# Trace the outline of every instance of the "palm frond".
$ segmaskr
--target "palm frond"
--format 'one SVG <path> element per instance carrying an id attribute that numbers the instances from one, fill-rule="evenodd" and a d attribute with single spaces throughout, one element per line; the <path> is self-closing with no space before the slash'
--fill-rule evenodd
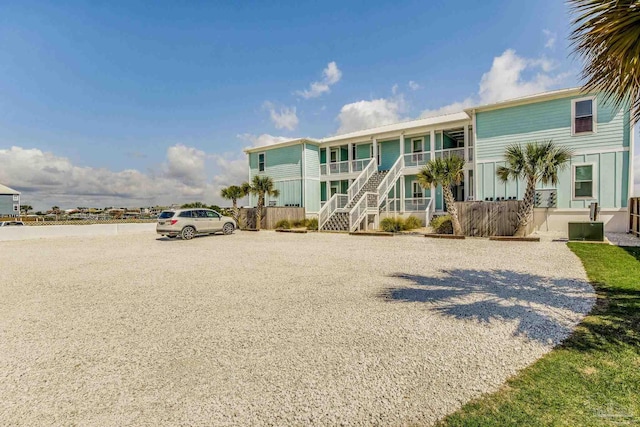
<path id="1" fill-rule="evenodd" d="M 575 17 L 573 22 L 574 28 L 570 38 L 575 53 L 586 62 L 581 76 L 585 82 L 584 91 L 603 91 L 605 102 L 613 102 L 615 107 L 631 108 L 633 122 L 640 120 L 640 3 L 636 0 L 569 0 Z"/>

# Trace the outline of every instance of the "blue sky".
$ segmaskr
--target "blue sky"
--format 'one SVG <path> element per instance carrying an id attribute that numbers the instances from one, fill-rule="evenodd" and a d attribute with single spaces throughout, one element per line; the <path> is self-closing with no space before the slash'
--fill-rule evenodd
<path id="1" fill-rule="evenodd" d="M 355 129 L 554 88 L 576 86 L 581 64 L 570 56 L 567 40 L 570 19 L 565 4 L 555 1 L 520 2 L 491 0 L 483 2 L 366 1 L 338 2 L 107 2 L 0 2 L 0 182 L 23 191 L 23 202 L 43 209 L 52 206 L 130 206 L 190 200 L 219 201 L 219 188 L 247 178 L 242 148 L 298 136 L 320 137 Z"/>

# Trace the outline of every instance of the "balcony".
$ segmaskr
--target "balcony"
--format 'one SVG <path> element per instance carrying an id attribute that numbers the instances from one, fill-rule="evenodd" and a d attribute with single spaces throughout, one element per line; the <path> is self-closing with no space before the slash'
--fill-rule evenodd
<path id="1" fill-rule="evenodd" d="M 415 152 L 417 153 L 404 154 L 404 167 L 420 167 L 426 165 L 429 161 L 431 157 L 429 152 Z"/>
<path id="2" fill-rule="evenodd" d="M 464 159 L 465 150 L 464 146 L 460 148 L 444 149 L 445 150 L 437 151 L 435 153 L 435 157 L 438 158 L 448 158 L 454 156 L 454 155 Z"/>
<path id="3" fill-rule="evenodd" d="M 369 163 L 371 159 L 367 158 L 368 159 L 363 159 L 348 161 L 335 162 L 320 164 L 320 174 L 324 176 L 327 175 L 344 174 L 355 173 L 359 173 L 366 168 Z"/>

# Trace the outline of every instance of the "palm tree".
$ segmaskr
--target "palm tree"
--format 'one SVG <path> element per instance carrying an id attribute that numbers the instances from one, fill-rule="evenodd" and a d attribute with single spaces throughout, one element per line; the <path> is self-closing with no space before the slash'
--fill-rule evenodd
<path id="1" fill-rule="evenodd" d="M 464 175 L 463 169 L 466 161 L 458 155 L 453 155 L 445 158 L 436 158 L 429 161 L 417 175 L 419 185 L 424 188 L 431 188 L 432 185 L 441 185 L 443 189 L 443 194 L 447 211 L 451 215 L 453 230 L 455 235 L 462 235 L 462 229 L 458 218 L 458 214 L 452 189 L 452 185 L 458 185 L 463 181 Z"/>
<path id="2" fill-rule="evenodd" d="M 33 208 L 31 205 L 21 205 L 21 211 L 22 209 L 25 213 L 25 215 L 28 215 L 28 212 L 34 209 Z"/>
<path id="3" fill-rule="evenodd" d="M 632 121 L 637 122 L 640 118 L 640 7 L 637 0 L 569 0 L 575 16 L 573 23 L 574 28 L 570 38 L 576 54 L 585 59 L 585 67 L 582 72 L 582 78 L 587 80 L 583 88 L 588 91 L 597 90 L 605 92 L 605 99 L 611 99 L 617 107 L 631 100 L 632 107 Z"/>
<path id="4" fill-rule="evenodd" d="M 240 227 L 240 219 L 239 210 L 237 206 L 237 200 L 245 197 L 246 193 L 242 187 L 234 185 L 230 186 L 222 189 L 220 195 L 225 199 L 232 200 L 232 214 L 234 219 Z"/>
<path id="5" fill-rule="evenodd" d="M 520 144 L 514 144 L 507 147 L 504 155 L 506 166 L 499 166 L 496 172 L 500 180 L 505 183 L 510 179 L 519 179 L 526 180 L 526 189 L 523 201 L 520 205 L 517 216 L 517 226 L 514 236 L 525 236 L 529 225 L 533 220 L 533 216 L 535 200 L 535 188 L 537 183 L 557 185 L 558 181 L 558 173 L 568 167 L 573 152 L 565 147 L 555 145 L 550 139 L 546 141 L 525 143 L 524 147 Z"/>
<path id="6" fill-rule="evenodd" d="M 260 230 L 263 209 L 266 195 L 277 197 L 279 196 L 279 190 L 275 189 L 272 177 L 256 175 L 253 178 L 251 182 L 245 182 L 242 186 L 242 190 L 247 194 L 258 195 L 258 200 L 256 208 L 256 229 Z"/>

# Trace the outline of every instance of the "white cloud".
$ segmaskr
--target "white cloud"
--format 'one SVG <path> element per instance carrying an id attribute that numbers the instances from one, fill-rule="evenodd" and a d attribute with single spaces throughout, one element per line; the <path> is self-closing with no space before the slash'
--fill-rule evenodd
<path id="1" fill-rule="evenodd" d="M 279 111 L 277 111 L 275 105 L 267 100 L 264 104 L 264 108 L 269 111 L 271 120 L 277 129 L 281 129 L 294 130 L 297 126 L 299 121 L 297 116 L 295 107 L 289 108 L 285 107 L 281 107 Z"/>
<path id="2" fill-rule="evenodd" d="M 435 110 L 426 110 L 422 112 L 421 117 L 460 111 L 464 108 L 474 105 L 492 103 L 508 99 L 520 97 L 550 90 L 560 84 L 568 77 L 570 73 L 553 73 L 554 63 L 546 58 L 531 59 L 518 56 L 513 49 L 508 49 L 494 59 L 491 68 L 481 77 L 478 94 L 462 101 L 458 101 Z"/>
<path id="3" fill-rule="evenodd" d="M 213 176 L 211 185 L 209 189 L 207 199 L 220 206 L 229 206 L 231 201 L 223 199 L 220 194 L 221 189 L 232 185 L 240 185 L 248 180 L 249 170 L 247 159 L 244 154 L 234 155 L 229 154 L 221 155 L 215 154 L 211 156 L 217 166 L 215 175 Z M 247 198 L 237 201 L 240 206 L 246 205 Z"/>
<path id="4" fill-rule="evenodd" d="M 391 91 L 394 96 L 397 95 L 399 87 L 399 85 L 398 84 L 394 84 L 392 87 Z"/>
<path id="5" fill-rule="evenodd" d="M 298 91 L 295 93 L 306 99 L 315 98 L 321 96 L 321 95 L 330 91 L 330 87 L 339 81 L 342 77 L 342 73 L 335 61 L 331 61 L 323 71 L 323 77 L 322 81 L 316 81 L 311 83 L 309 89 Z"/>
<path id="6" fill-rule="evenodd" d="M 543 29 L 543 33 L 546 37 L 545 48 L 552 49 L 554 49 L 557 36 L 557 34 L 547 29 Z"/>
<path id="7" fill-rule="evenodd" d="M 254 147 L 258 147 L 271 145 L 290 140 L 293 138 L 281 136 L 275 136 L 268 134 L 255 135 L 248 133 L 243 134 L 239 134 L 236 136 L 240 139 L 250 142 L 251 146 L 248 148 Z"/>
<path id="8" fill-rule="evenodd" d="M 156 168 L 157 172 L 152 171 L 145 173 L 135 169 L 112 171 L 108 169 L 78 166 L 73 164 L 69 159 L 35 148 L 12 147 L 8 149 L 0 149 L 0 181 L 22 192 L 22 201 L 31 205 L 38 209 L 46 209 L 54 205 L 65 207 L 88 206 L 144 206 L 154 204 L 180 203 L 185 201 L 202 200 L 208 188 L 205 160 L 206 156 L 202 151 L 178 144 L 168 149 L 166 162 Z"/>
<path id="9" fill-rule="evenodd" d="M 421 85 L 414 81 L 409 81 L 408 84 L 409 88 L 413 91 L 415 91 L 421 89 L 422 87 Z"/>
<path id="10" fill-rule="evenodd" d="M 340 125 L 337 133 L 340 134 L 368 128 L 380 126 L 393 123 L 400 121 L 400 115 L 404 108 L 404 100 L 401 96 L 387 99 L 383 98 L 367 101 L 360 101 L 344 105 L 339 113 L 338 118 Z"/>

